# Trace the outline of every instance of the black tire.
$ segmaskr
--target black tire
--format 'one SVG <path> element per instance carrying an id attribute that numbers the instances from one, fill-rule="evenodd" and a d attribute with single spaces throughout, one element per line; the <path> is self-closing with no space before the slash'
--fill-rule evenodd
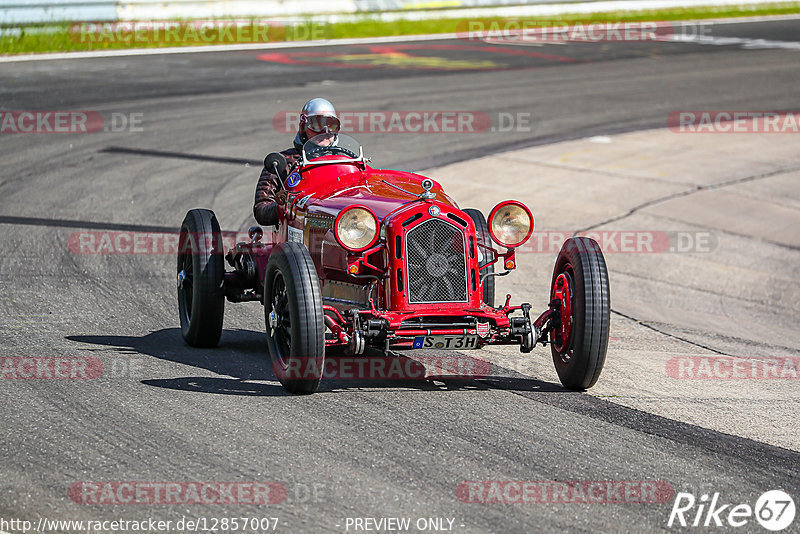
<path id="1" fill-rule="evenodd" d="M 324 370 L 325 343 L 324 336 L 325 329 L 322 299 L 318 276 L 307 248 L 300 243 L 280 243 L 271 251 L 266 269 L 264 298 L 267 333 L 267 343 L 275 374 L 286 390 L 292 393 L 309 394 L 317 390 Z"/>
<path id="2" fill-rule="evenodd" d="M 178 302 L 182 336 L 189 345 L 196 347 L 214 347 L 218 345 L 222 333 L 224 310 L 224 274 L 223 249 L 220 226 L 213 212 L 205 209 L 193 209 L 188 212 L 181 226 L 177 261 L 178 285 Z M 185 276 L 181 282 L 181 272 Z"/>
<path id="3" fill-rule="evenodd" d="M 565 279 L 570 286 L 571 304 L 571 331 L 567 343 L 553 330 L 550 335 L 551 351 L 556 370 L 563 386 L 571 390 L 583 390 L 592 387 L 597 381 L 605 362 L 609 335 L 610 313 L 610 293 L 607 269 L 603 254 L 597 242 L 587 237 L 572 237 L 563 244 L 556 261 L 551 286 L 551 299 L 555 293 L 556 282 L 560 274 L 565 273 Z"/>
<path id="4" fill-rule="evenodd" d="M 492 248 L 492 243 L 491 236 L 489 232 L 487 222 L 484 216 L 479 210 L 468 208 L 463 211 L 470 216 L 474 223 L 476 228 L 476 236 L 478 244 L 482 244 Z M 493 307 L 495 300 L 495 277 L 489 276 L 484 280 L 482 301 L 486 304 Z M 485 269 L 479 271 L 479 276 L 483 276 L 483 274 L 495 272 L 494 263 Z M 478 254 L 483 254 L 484 260 L 480 262 L 480 268 L 488 263 L 490 258 L 488 258 L 485 249 Z"/>

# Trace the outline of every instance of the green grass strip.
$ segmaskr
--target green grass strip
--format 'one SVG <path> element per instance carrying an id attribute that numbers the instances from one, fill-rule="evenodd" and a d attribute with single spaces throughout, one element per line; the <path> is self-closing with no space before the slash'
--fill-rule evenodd
<path id="1" fill-rule="evenodd" d="M 267 26 L 260 25 L 261 19 L 254 19 L 239 29 L 212 28 L 200 31 L 195 21 L 173 21 L 172 33 L 162 26 L 149 30 L 140 28 L 139 32 L 103 31 L 102 22 L 96 32 L 86 25 L 65 23 L 30 25 L 17 28 L 0 28 L 0 55 L 60 52 L 187 46 L 222 44 L 392 36 L 464 32 L 470 23 L 479 23 L 488 29 L 512 21 L 524 21 L 527 26 L 562 24 L 566 25 L 600 23 L 692 20 L 739 17 L 800 14 L 800 2 L 782 2 L 768 4 L 698 7 L 634 11 L 621 11 L 585 14 L 569 14 L 540 17 L 503 18 L 499 17 L 431 19 L 417 21 L 407 20 L 384 22 L 376 19 L 374 15 L 366 14 L 354 22 L 325 23 L 307 22 L 294 26 L 271 25 Z"/>

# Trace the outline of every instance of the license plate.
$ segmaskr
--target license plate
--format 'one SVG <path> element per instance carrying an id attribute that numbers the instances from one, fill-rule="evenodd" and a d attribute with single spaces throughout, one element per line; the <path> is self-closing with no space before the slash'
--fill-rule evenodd
<path id="1" fill-rule="evenodd" d="M 420 348 L 444 350 L 466 350 L 478 348 L 478 336 L 474 335 L 432 335 L 428 336 L 419 336 L 414 339 L 413 348 Z"/>

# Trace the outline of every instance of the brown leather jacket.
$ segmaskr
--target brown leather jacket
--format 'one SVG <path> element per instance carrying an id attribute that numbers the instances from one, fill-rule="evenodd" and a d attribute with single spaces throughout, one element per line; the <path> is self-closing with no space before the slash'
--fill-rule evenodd
<path id="1" fill-rule="evenodd" d="M 265 166 L 258 181 L 255 193 L 255 200 L 253 210 L 256 221 L 261 225 L 266 226 L 276 225 L 278 221 L 277 195 L 281 190 L 280 178 Z M 281 152 L 286 158 L 288 167 L 291 167 L 300 157 L 300 153 L 295 147 Z"/>

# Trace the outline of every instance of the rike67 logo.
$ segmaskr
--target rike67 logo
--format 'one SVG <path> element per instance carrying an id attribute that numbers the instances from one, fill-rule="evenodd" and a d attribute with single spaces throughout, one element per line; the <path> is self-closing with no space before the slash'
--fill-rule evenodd
<path id="1" fill-rule="evenodd" d="M 749 525 L 748 532 L 754 532 L 753 518 L 764 528 L 771 531 L 782 531 L 793 523 L 796 512 L 795 503 L 791 496 L 780 490 L 770 490 L 761 495 L 753 506 L 747 503 L 722 503 L 718 491 L 709 498 L 709 494 L 703 494 L 698 500 L 692 493 L 680 492 L 676 495 L 668 522 L 668 527 L 720 527 L 724 526 L 737 527 Z"/>

